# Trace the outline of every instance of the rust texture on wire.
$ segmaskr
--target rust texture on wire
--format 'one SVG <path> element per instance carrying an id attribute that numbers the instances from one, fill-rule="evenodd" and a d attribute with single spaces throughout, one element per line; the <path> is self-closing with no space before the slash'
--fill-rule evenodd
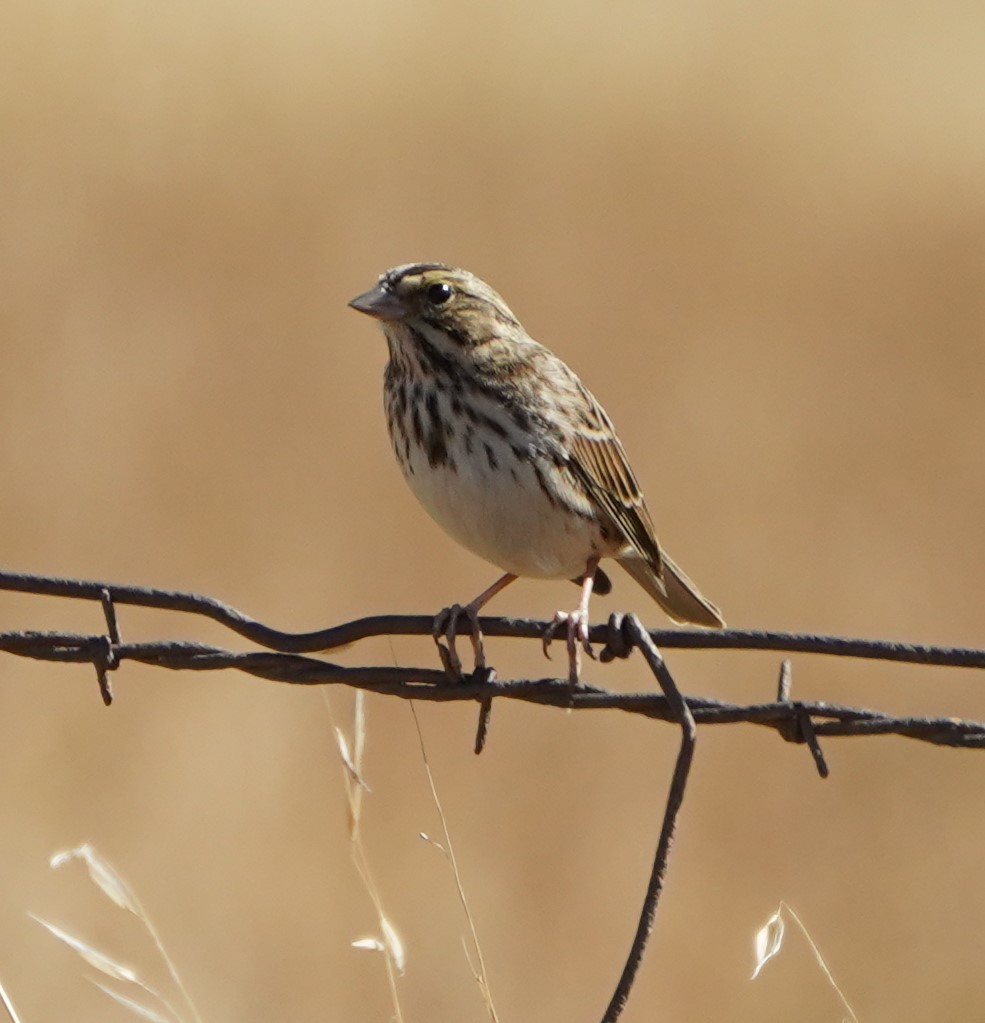
<path id="1" fill-rule="evenodd" d="M 563 678 L 501 680 L 489 669 L 456 680 L 436 667 L 344 666 L 318 656 L 365 638 L 400 635 L 431 636 L 433 617 L 424 615 L 377 615 L 312 632 L 294 633 L 277 630 L 213 598 L 199 594 L 0 571 L 0 590 L 88 600 L 101 604 L 106 631 L 91 634 L 45 631 L 0 632 L 0 650 L 25 658 L 94 665 L 102 701 L 109 705 L 113 696 L 108 676 L 128 661 L 174 670 L 210 671 L 230 668 L 267 680 L 300 685 L 342 684 L 400 698 L 433 701 L 476 701 L 481 709 L 477 750 L 482 749 L 491 701 L 502 698 L 573 709 L 611 709 L 675 723 L 681 729 L 681 744 L 664 807 L 662 827 L 640 917 L 627 961 L 601 1021 L 614 1023 L 627 1000 L 651 932 L 700 725 L 748 723 L 773 729 L 786 741 L 805 744 L 821 777 L 829 773 L 819 739 L 836 736 L 897 735 L 936 745 L 964 748 L 985 748 L 985 723 L 951 717 L 897 717 L 872 709 L 792 698 L 790 659 L 780 664 L 775 700 L 754 704 L 734 704 L 714 699 L 682 695 L 660 652 L 666 648 L 776 651 L 972 669 L 985 669 L 985 650 L 758 630 L 646 630 L 635 615 L 616 615 L 590 629 L 590 640 L 601 647 L 602 662 L 641 652 L 660 690 L 620 693 L 584 683 L 574 687 Z M 201 643 L 173 640 L 125 643 L 116 615 L 119 604 L 204 615 L 265 650 L 236 651 Z M 529 619 L 484 616 L 479 621 L 485 636 L 540 639 L 548 623 Z"/>
<path id="2" fill-rule="evenodd" d="M 398 697 L 435 701 L 481 701 L 504 698 L 575 709 L 614 709 L 668 721 L 677 720 L 663 692 L 616 692 L 585 683 L 574 690 L 565 678 L 499 680 L 491 673 L 454 682 L 438 667 L 345 666 L 305 654 L 330 651 L 373 636 L 430 636 L 433 618 L 426 615 L 376 615 L 313 632 L 293 633 L 272 628 L 213 598 L 185 592 L 4 572 L 0 572 L 0 590 L 99 601 L 108 621 L 104 634 L 25 631 L 0 633 L 0 651 L 41 660 L 92 663 L 100 676 L 104 700 L 109 695 L 105 674 L 130 660 L 172 670 L 237 670 L 268 680 L 300 685 L 343 684 Z M 687 705 L 698 725 L 744 722 L 772 728 L 785 737 L 806 742 L 805 722 L 815 737 L 894 734 L 939 745 L 977 748 L 985 745 L 985 723 L 945 717 L 893 716 L 879 711 L 820 701 L 791 700 L 788 675 L 774 701 L 743 705 L 707 698 L 687 697 Z M 646 632 L 657 648 L 777 651 L 965 668 L 985 668 L 985 650 L 771 631 L 657 629 Z M 115 609 L 119 604 L 190 613 L 208 617 L 266 650 L 235 651 L 205 644 L 175 640 L 129 643 L 121 640 Z M 602 661 L 627 655 L 636 644 L 627 633 L 626 618 L 613 614 L 607 623 L 591 626 L 590 640 L 602 646 Z M 528 619 L 484 616 L 480 621 L 485 636 L 540 639 L 547 622 Z"/>

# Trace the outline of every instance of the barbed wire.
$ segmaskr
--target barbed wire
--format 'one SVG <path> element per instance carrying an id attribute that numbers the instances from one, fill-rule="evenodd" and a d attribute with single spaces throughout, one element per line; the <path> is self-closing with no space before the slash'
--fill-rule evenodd
<path id="1" fill-rule="evenodd" d="M 985 650 L 809 634 L 750 630 L 647 630 L 635 615 L 616 614 L 589 629 L 590 641 L 602 647 L 600 658 L 603 662 L 641 652 L 660 690 L 624 693 L 556 677 L 502 680 L 488 668 L 457 679 L 438 668 L 395 666 L 345 666 L 308 654 L 329 652 L 375 636 L 431 636 L 434 617 L 423 615 L 376 615 L 311 632 L 295 633 L 275 629 L 214 598 L 194 593 L 0 571 L 0 590 L 100 602 L 107 631 L 94 634 L 31 630 L 0 633 L 0 651 L 43 661 L 93 664 L 104 703 L 113 702 L 109 674 L 128 660 L 170 670 L 205 671 L 232 669 L 266 680 L 299 685 L 341 684 L 399 698 L 438 702 L 476 701 L 481 709 L 475 752 L 482 750 L 493 699 L 510 699 L 577 710 L 617 710 L 678 724 L 682 732 L 681 744 L 664 809 L 660 836 L 635 936 L 625 965 L 601 1023 L 615 1023 L 629 995 L 651 931 L 700 725 L 746 723 L 773 729 L 786 741 L 807 745 L 820 776 L 830 773 L 819 739 L 838 736 L 897 735 L 940 746 L 974 749 L 985 748 L 985 722 L 950 717 L 895 716 L 876 710 L 826 702 L 793 699 L 791 661 L 781 661 L 774 701 L 742 705 L 703 697 L 683 697 L 660 652 L 661 648 L 772 651 L 973 669 L 985 669 Z M 195 614 L 209 618 L 265 650 L 235 651 L 203 643 L 176 640 L 124 643 L 117 616 L 118 604 Z M 486 636 L 540 640 L 549 622 L 511 617 L 482 617 L 479 625 Z"/>

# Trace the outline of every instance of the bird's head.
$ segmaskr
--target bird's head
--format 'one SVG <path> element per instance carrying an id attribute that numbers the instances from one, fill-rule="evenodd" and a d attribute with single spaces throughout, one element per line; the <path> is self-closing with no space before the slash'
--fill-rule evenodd
<path id="1" fill-rule="evenodd" d="M 525 337 L 521 326 L 505 302 L 490 286 L 468 271 L 437 263 L 418 263 L 396 267 L 383 274 L 372 289 L 348 302 L 351 307 L 380 321 L 391 345 L 419 345 L 422 340 L 447 357 L 460 361 L 468 358 L 469 351 L 487 342 L 508 337 L 516 339 Z"/>

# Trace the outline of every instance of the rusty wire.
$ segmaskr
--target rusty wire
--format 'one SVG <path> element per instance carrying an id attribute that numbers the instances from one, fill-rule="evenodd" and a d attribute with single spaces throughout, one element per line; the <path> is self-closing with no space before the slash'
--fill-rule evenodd
<path id="1" fill-rule="evenodd" d="M 664 882 L 670 847 L 694 752 L 697 726 L 743 722 L 773 729 L 785 740 L 806 745 L 822 778 L 829 773 L 820 738 L 892 734 L 946 747 L 985 748 L 985 722 L 943 717 L 893 716 L 877 710 L 791 698 L 791 662 L 786 658 L 780 666 L 776 700 L 755 704 L 734 704 L 709 698 L 683 697 L 660 652 L 661 648 L 776 651 L 972 669 L 985 669 L 985 650 L 759 630 L 647 630 L 635 615 L 616 615 L 590 629 L 591 642 L 601 645 L 603 662 L 641 651 L 660 690 L 624 693 L 558 678 L 501 680 L 489 669 L 456 680 L 437 668 L 380 666 L 350 667 L 308 654 L 329 652 L 368 637 L 431 634 L 433 618 L 425 615 L 378 615 L 303 634 L 276 630 L 211 597 L 191 593 L 0 571 L 0 590 L 99 601 L 106 621 L 105 632 L 90 634 L 47 631 L 0 632 L 0 651 L 40 660 L 93 664 L 104 703 L 114 699 L 108 676 L 128 661 L 174 670 L 207 671 L 233 669 L 267 680 L 300 685 L 342 684 L 400 698 L 434 701 L 476 701 L 483 710 L 476 750 L 480 750 L 492 700 L 509 699 L 580 710 L 613 709 L 678 724 L 681 730 L 681 745 L 664 807 L 662 828 L 638 924 L 627 961 L 601 1021 L 614 1023 L 623 1009 L 641 963 Z M 173 640 L 129 643 L 122 640 L 116 605 L 132 605 L 206 616 L 265 650 L 234 651 L 202 643 Z M 540 639 L 548 623 L 529 619 L 486 617 L 479 620 L 485 636 Z"/>

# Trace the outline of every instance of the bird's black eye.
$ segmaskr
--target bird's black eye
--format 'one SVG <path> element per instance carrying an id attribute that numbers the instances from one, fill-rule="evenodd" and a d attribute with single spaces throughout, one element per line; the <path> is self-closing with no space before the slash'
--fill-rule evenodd
<path id="1" fill-rule="evenodd" d="M 435 283 L 428 286 L 426 290 L 426 295 L 429 303 L 436 306 L 444 304 L 451 298 L 453 291 L 451 285 L 444 283 Z"/>

